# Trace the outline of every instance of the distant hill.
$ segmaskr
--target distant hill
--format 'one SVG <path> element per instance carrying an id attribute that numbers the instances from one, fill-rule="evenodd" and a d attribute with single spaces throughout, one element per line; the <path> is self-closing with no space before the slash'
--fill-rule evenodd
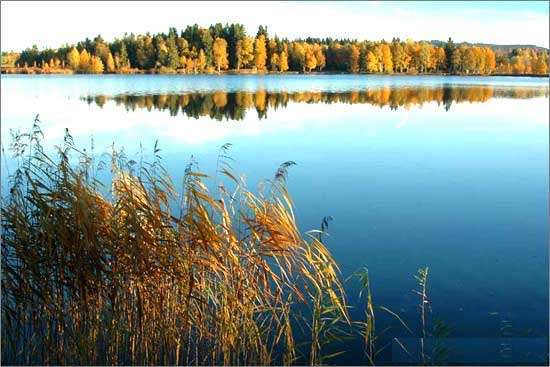
<path id="1" fill-rule="evenodd" d="M 501 45 L 481 43 L 476 43 L 463 42 L 459 43 L 454 43 L 458 46 L 463 45 L 470 46 L 489 47 L 495 51 L 509 53 L 514 49 L 521 48 L 525 48 L 534 49 L 538 52 L 539 51 L 548 51 L 548 49 L 540 46 L 524 44 L 506 45 Z M 433 40 L 427 41 L 436 46 L 441 47 L 445 47 L 447 41 Z"/>

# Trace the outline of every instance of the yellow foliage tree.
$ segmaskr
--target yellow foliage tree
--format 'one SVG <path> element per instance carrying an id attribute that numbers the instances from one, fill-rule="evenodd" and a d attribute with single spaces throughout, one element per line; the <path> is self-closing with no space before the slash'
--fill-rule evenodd
<path id="1" fill-rule="evenodd" d="M 495 71 L 496 65 L 496 59 L 494 51 L 490 48 L 486 47 L 484 51 L 485 51 L 485 70 L 486 74 L 491 74 Z"/>
<path id="2" fill-rule="evenodd" d="M 437 71 L 439 71 L 445 68 L 446 64 L 446 57 L 445 50 L 441 47 L 436 47 L 434 51 L 434 55 L 433 58 L 434 62 L 434 66 Z"/>
<path id="3" fill-rule="evenodd" d="M 379 71 L 378 65 L 379 67 L 377 56 L 371 51 L 370 50 L 367 54 L 366 66 L 367 72 L 371 73 L 375 73 Z"/>
<path id="4" fill-rule="evenodd" d="M 393 73 L 393 63 L 391 50 L 389 45 L 387 44 L 382 44 L 381 46 L 382 58 L 382 63 L 384 72 L 389 74 Z"/>
<path id="5" fill-rule="evenodd" d="M 237 71 L 242 67 L 247 67 L 254 59 L 254 43 L 251 37 L 245 37 L 238 41 L 236 49 L 237 65 Z"/>
<path id="6" fill-rule="evenodd" d="M 80 56 L 76 48 L 72 47 L 67 56 L 67 62 L 70 68 L 75 71 L 79 69 L 80 63 Z"/>
<path id="7" fill-rule="evenodd" d="M 382 49 L 382 45 L 381 44 L 377 44 L 379 45 L 376 45 L 373 51 L 374 56 L 375 55 L 378 65 L 378 72 L 383 72 L 384 69 L 382 61 L 383 57 Z"/>
<path id="8" fill-rule="evenodd" d="M 99 74 L 103 73 L 104 69 L 104 67 L 103 63 L 100 58 L 96 56 L 92 56 L 90 60 L 89 71 L 91 73 L 95 74 Z"/>
<path id="9" fill-rule="evenodd" d="M 85 72 L 89 69 L 90 65 L 90 56 L 86 49 L 83 49 L 80 54 L 79 61 L 79 69 L 84 72 Z"/>
<path id="10" fill-rule="evenodd" d="M 189 57 L 186 61 L 185 68 L 187 73 L 196 72 L 195 61 L 193 58 Z"/>
<path id="11" fill-rule="evenodd" d="M 326 58 L 323 51 L 323 47 L 319 44 L 315 44 L 313 47 L 314 49 L 314 53 L 317 65 L 317 69 L 318 68 L 320 72 L 326 65 Z"/>
<path id="12" fill-rule="evenodd" d="M 195 70 L 199 72 L 203 72 L 206 67 L 206 56 L 203 50 L 201 49 L 199 52 L 198 58 L 195 63 Z"/>
<path id="13" fill-rule="evenodd" d="M 358 73 L 359 71 L 359 66 L 360 52 L 359 48 L 356 44 L 352 44 L 350 50 L 350 58 L 349 71 L 353 73 Z"/>
<path id="14" fill-rule="evenodd" d="M 526 67 L 522 56 L 517 56 L 513 58 L 512 70 L 514 74 L 524 74 L 525 72 Z"/>
<path id="15" fill-rule="evenodd" d="M 475 65 L 476 65 L 474 69 L 475 73 L 480 74 L 485 74 L 487 73 L 486 68 L 486 62 L 485 51 L 483 48 L 479 47 L 474 47 L 473 50 L 475 61 Z"/>
<path id="16" fill-rule="evenodd" d="M 423 42 L 415 50 L 417 58 L 417 71 L 423 73 L 428 71 L 433 68 L 434 64 L 433 59 L 433 46 L 427 42 Z"/>
<path id="17" fill-rule="evenodd" d="M 274 39 L 270 39 L 267 46 L 267 58 L 268 64 L 267 69 L 274 71 L 277 69 L 278 65 L 278 56 L 277 43 Z M 274 60 L 273 55 L 274 55 L 277 54 L 277 55 L 275 59 L 277 60 Z M 275 61 L 275 63 L 272 62 Z"/>
<path id="18" fill-rule="evenodd" d="M 184 70 L 186 69 L 187 61 L 187 57 L 184 55 L 183 55 L 179 57 L 179 62 L 181 66 Z"/>
<path id="19" fill-rule="evenodd" d="M 393 47 L 393 62 L 394 70 L 401 72 L 407 71 L 409 69 L 411 60 L 411 54 L 407 53 L 408 47 L 405 46 L 397 42 Z"/>
<path id="20" fill-rule="evenodd" d="M 115 71 L 115 65 L 113 57 L 110 51 L 107 56 L 106 67 L 107 72 L 109 72 L 111 73 Z"/>
<path id="21" fill-rule="evenodd" d="M 315 57 L 313 46 L 306 43 L 304 43 L 303 48 L 304 46 L 305 54 L 305 66 L 308 70 L 309 72 L 317 66 L 317 61 Z"/>
<path id="22" fill-rule="evenodd" d="M 228 67 L 227 42 L 222 38 L 216 38 L 213 45 L 213 53 L 214 63 L 217 68 L 219 74 L 221 69 L 226 70 Z"/>
<path id="23" fill-rule="evenodd" d="M 293 42 L 291 48 L 292 46 L 291 53 L 291 58 L 292 62 L 304 72 L 306 71 L 305 58 L 305 51 L 304 44 L 303 44 L 299 42 Z"/>
<path id="24" fill-rule="evenodd" d="M 476 65 L 476 56 L 474 51 L 473 48 L 467 48 L 463 55 L 463 63 L 466 73 L 475 73 Z"/>
<path id="25" fill-rule="evenodd" d="M 255 40 L 254 55 L 254 62 L 255 66 L 258 71 L 265 71 L 265 70 L 267 55 L 265 36 L 262 34 Z"/>
<path id="26" fill-rule="evenodd" d="M 277 71 L 279 66 L 279 54 L 274 52 L 274 53 L 271 54 L 270 63 L 272 71 Z"/>
<path id="27" fill-rule="evenodd" d="M 280 72 L 284 72 L 288 70 L 289 69 L 288 60 L 288 55 L 286 49 L 285 50 L 281 52 L 279 59 L 279 70 Z"/>
<path id="28" fill-rule="evenodd" d="M 548 73 L 548 67 L 547 63 L 545 59 L 542 55 L 540 55 L 534 60 L 533 65 L 532 72 L 535 74 L 539 74 L 539 75 Z"/>

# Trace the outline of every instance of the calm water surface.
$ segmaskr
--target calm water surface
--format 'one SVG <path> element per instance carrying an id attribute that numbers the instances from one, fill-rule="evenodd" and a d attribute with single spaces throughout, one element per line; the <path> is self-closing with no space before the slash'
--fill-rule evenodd
<path id="1" fill-rule="evenodd" d="M 449 361 L 457 363 L 544 363 L 548 355 L 548 249 L 549 123 L 547 78 L 380 77 L 339 75 L 315 76 L 1 76 L 1 117 L 2 146 L 9 146 L 9 130 L 28 129 L 39 113 L 48 147 L 61 144 L 65 127 L 69 129 L 78 143 L 88 148 L 93 137 L 96 152 L 104 152 L 113 142 L 133 157 L 141 145 L 149 152 L 158 138 L 166 166 L 178 181 L 192 154 L 203 172 L 214 173 L 219 146 L 230 141 L 235 170 L 245 174 L 251 188 L 262 179 L 271 177 L 280 163 L 291 159 L 298 164 L 291 169 L 288 184 L 295 201 L 298 223 L 303 230 L 318 229 L 322 217 L 332 215 L 327 242 L 346 278 L 363 265 L 368 266 L 376 303 L 393 309 L 414 328 L 418 325 L 417 297 L 410 290 L 415 287 L 414 273 L 421 265 L 430 267 L 429 288 L 434 316 L 443 319 L 451 328 L 452 346 Z M 338 361 L 342 363 L 363 363 L 359 346 L 349 345 L 352 351 Z M 407 336 L 392 319 L 381 318 L 378 328 L 393 324 L 395 336 Z M 14 166 L 9 157 L 2 157 L 2 183 Z M 357 292 L 352 281 L 347 286 L 351 304 L 356 304 Z M 389 346 L 385 361 L 404 362 Z M 504 350 L 503 344 L 510 344 L 512 351 Z M 363 312 L 357 309 L 354 316 L 360 318 Z"/>

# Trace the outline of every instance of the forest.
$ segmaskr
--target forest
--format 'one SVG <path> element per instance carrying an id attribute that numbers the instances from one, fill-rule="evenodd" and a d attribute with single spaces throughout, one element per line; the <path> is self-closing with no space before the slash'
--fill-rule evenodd
<path id="1" fill-rule="evenodd" d="M 455 43 L 450 37 L 446 43 L 397 39 L 377 41 L 323 38 L 308 38 L 293 40 L 270 35 L 266 26 L 260 26 L 255 35 L 249 35 L 242 24 L 223 24 L 218 23 L 207 28 L 196 25 L 188 26 L 179 33 L 175 28 L 170 28 L 168 33 L 146 34 L 127 34 L 109 43 L 99 35 L 92 40 L 87 39 L 74 45 L 67 44 L 56 49 L 39 50 L 35 45 L 19 53 L 13 52 L 2 52 L 2 72 L 29 73 L 137 73 L 184 74 L 232 72 L 243 73 L 287 72 L 384 73 L 480 75 L 501 74 L 528 75 L 548 75 L 548 50 L 534 47 L 516 48 L 508 51 L 483 45 Z"/>

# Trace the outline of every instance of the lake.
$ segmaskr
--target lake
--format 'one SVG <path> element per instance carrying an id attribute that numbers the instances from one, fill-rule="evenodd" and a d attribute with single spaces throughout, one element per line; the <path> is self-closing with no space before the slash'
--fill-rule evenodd
<path id="1" fill-rule="evenodd" d="M 260 180 L 272 177 L 280 163 L 291 160 L 298 164 L 290 169 L 287 185 L 295 203 L 297 221 L 302 230 L 319 229 L 322 218 L 331 215 L 326 242 L 346 278 L 363 266 L 368 266 L 375 304 L 388 307 L 417 330 L 419 321 L 414 275 L 420 266 L 430 267 L 428 284 L 433 318 L 441 318 L 451 329 L 449 363 L 493 364 L 544 363 L 548 359 L 549 297 L 548 288 L 549 78 L 329 75 L 211 76 L 117 75 L 33 76 L 1 75 L 1 117 L 2 147 L 8 150 L 10 130 L 28 130 L 38 113 L 48 149 L 62 143 L 65 127 L 82 147 L 90 149 L 92 139 L 96 155 L 108 150 L 112 143 L 133 158 L 141 149 L 151 153 L 157 139 L 166 168 L 178 183 L 192 155 L 203 172 L 214 175 L 220 146 L 230 142 L 234 170 L 245 175 L 248 185 L 255 188 Z M 363 315 L 355 282 L 346 283 L 353 316 L 359 318 Z M 336 361 L 343 364 L 365 363 L 360 348 L 350 343 L 351 351 Z M 408 336 L 393 318 L 382 316 L 377 327 L 393 326 L 392 336 Z M 2 193 L 14 162 L 5 154 L 2 160 Z M 384 352 L 386 363 L 407 363 L 392 346 Z"/>

